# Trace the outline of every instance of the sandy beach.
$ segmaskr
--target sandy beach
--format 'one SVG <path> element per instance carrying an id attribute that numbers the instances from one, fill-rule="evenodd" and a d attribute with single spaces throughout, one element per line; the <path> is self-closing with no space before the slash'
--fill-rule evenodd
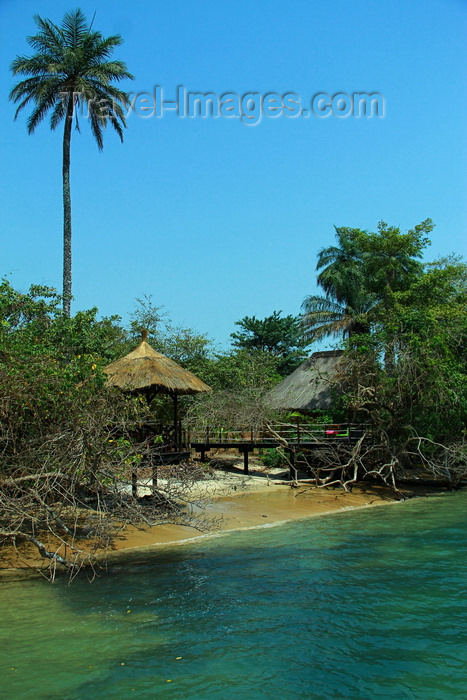
<path id="1" fill-rule="evenodd" d="M 266 471 L 262 465 L 252 463 L 249 475 L 243 474 L 242 461 L 233 458 L 221 461 L 212 470 L 209 478 L 196 483 L 190 494 L 191 510 L 199 519 L 193 526 L 174 524 L 161 524 L 151 527 L 138 527 L 127 525 L 119 531 L 107 550 L 100 552 L 97 557 L 102 563 L 115 560 L 154 548 L 179 546 L 199 538 L 213 537 L 226 532 L 276 525 L 299 519 L 319 516 L 359 508 L 379 506 L 396 502 L 395 496 L 388 488 L 373 484 L 361 484 L 346 492 L 341 488 L 319 488 L 311 484 L 291 485 L 285 478 L 287 473 L 279 469 Z M 0 566 L 2 575 L 16 571 L 46 568 L 50 562 L 41 558 L 33 545 L 25 544 L 18 551 L 12 550 Z M 140 490 L 139 495 L 150 492 L 149 486 Z M 87 542 L 81 542 L 82 551 L 87 551 Z"/>
<path id="2" fill-rule="evenodd" d="M 112 558 L 114 554 L 145 548 L 179 545 L 197 538 L 213 536 L 225 532 L 278 524 L 299 519 L 323 515 L 345 510 L 383 505 L 395 502 L 394 494 L 385 487 L 372 484 L 355 486 L 352 490 L 347 492 L 340 488 L 322 489 L 310 484 L 299 484 L 293 487 L 282 478 L 286 474 L 281 470 L 271 470 L 267 472 L 253 465 L 248 476 L 242 473 L 240 461 L 233 461 L 228 471 L 215 469 L 212 478 L 198 484 L 198 496 L 206 502 L 203 512 L 203 521 L 208 527 L 202 531 L 192 527 L 174 524 L 160 525 L 143 529 L 127 525 L 115 540 L 108 555 Z"/>

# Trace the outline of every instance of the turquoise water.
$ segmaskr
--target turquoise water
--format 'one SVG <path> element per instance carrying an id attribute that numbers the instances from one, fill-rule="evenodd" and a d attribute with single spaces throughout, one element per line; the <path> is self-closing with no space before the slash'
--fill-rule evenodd
<path id="1" fill-rule="evenodd" d="M 426 698 L 430 700 L 467 697 L 467 632 L 466 581 L 467 492 L 362 510 L 207 539 L 117 565 L 90 583 L 84 576 L 68 587 L 64 581 L 53 585 L 41 580 L 2 583 L 0 698 L 220 698 L 224 699 L 289 698 Z"/>

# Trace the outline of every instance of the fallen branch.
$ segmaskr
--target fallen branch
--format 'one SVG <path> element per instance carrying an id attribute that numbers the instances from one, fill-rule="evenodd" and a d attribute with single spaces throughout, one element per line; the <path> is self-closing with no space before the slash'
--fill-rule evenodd
<path id="1" fill-rule="evenodd" d="M 53 560 L 66 567 L 67 569 L 72 570 L 78 568 L 77 564 L 67 560 L 56 552 L 49 551 L 42 542 L 34 536 L 20 531 L 14 531 L 10 532 L 0 531 L 0 537 L 7 539 L 11 539 L 15 544 L 17 540 L 30 542 L 34 544 L 39 552 L 42 558 Z"/>

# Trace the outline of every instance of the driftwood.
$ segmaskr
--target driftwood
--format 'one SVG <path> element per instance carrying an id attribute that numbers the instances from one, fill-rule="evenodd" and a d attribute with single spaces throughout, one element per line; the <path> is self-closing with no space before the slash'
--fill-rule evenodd
<path id="1" fill-rule="evenodd" d="M 446 446 L 415 435 L 396 448 L 385 431 L 380 431 L 379 436 L 369 433 L 364 433 L 355 445 L 342 444 L 330 444 L 317 450 L 306 452 L 300 447 L 294 448 L 301 453 L 301 465 L 311 476 L 298 478 L 297 473 L 301 468 L 288 457 L 292 447 L 288 446 L 286 453 L 284 441 L 283 455 L 290 467 L 295 469 L 295 478 L 290 481 L 275 482 L 286 485 L 310 484 L 317 488 L 325 488 L 338 486 L 349 492 L 357 481 L 372 480 L 388 486 L 398 497 L 405 498 L 404 494 L 400 491 L 399 484 L 410 479 L 414 471 L 414 465 L 421 465 L 424 470 L 425 484 L 431 478 L 431 483 L 456 488 L 467 481 L 467 462 L 464 444 Z M 279 442 L 280 436 L 274 435 Z"/>
<path id="2" fill-rule="evenodd" d="M 123 524 L 151 526 L 172 523 L 191 525 L 204 532 L 209 528 L 208 522 L 195 514 L 192 506 L 201 504 L 203 498 L 199 496 L 194 487 L 203 476 L 202 469 L 193 463 L 159 467 L 159 478 L 165 482 L 155 487 L 150 484 L 152 471 L 149 467 L 138 470 L 137 488 L 146 490 L 148 495 L 134 498 L 131 494 L 131 458 L 141 453 L 141 446 L 129 444 L 116 462 L 108 461 L 110 454 L 98 465 L 94 462 L 92 473 L 50 471 L 49 465 L 44 465 L 32 474 L 25 474 L 18 471 L 0 480 L 0 559 L 7 565 L 13 559 L 21 559 L 21 545 L 32 544 L 42 559 L 51 562 L 50 577 L 55 578 L 57 565 L 73 576 L 84 566 L 96 566 L 97 554 L 107 548 Z"/>

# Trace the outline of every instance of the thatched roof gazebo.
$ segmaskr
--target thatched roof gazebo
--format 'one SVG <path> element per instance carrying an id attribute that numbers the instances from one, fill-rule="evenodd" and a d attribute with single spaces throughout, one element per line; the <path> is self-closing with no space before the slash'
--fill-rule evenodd
<path id="1" fill-rule="evenodd" d="M 288 410 L 308 413 L 318 410 L 326 410 L 330 408 L 336 391 L 335 378 L 340 357 L 343 355 L 342 351 L 327 351 L 315 352 L 292 373 L 266 395 L 266 401 L 273 408 L 281 410 Z"/>
<path id="2" fill-rule="evenodd" d="M 114 386 L 126 392 L 144 394 L 149 405 L 157 393 L 162 393 L 172 396 L 174 404 L 174 423 L 176 428 L 178 421 L 177 399 L 179 395 L 187 395 L 210 391 L 210 387 L 192 373 L 185 369 L 169 358 L 153 349 L 147 341 L 148 333 L 145 329 L 142 333 L 142 339 L 139 345 L 131 352 L 105 367 L 103 371 L 108 377 L 107 382 L 108 386 Z"/>

